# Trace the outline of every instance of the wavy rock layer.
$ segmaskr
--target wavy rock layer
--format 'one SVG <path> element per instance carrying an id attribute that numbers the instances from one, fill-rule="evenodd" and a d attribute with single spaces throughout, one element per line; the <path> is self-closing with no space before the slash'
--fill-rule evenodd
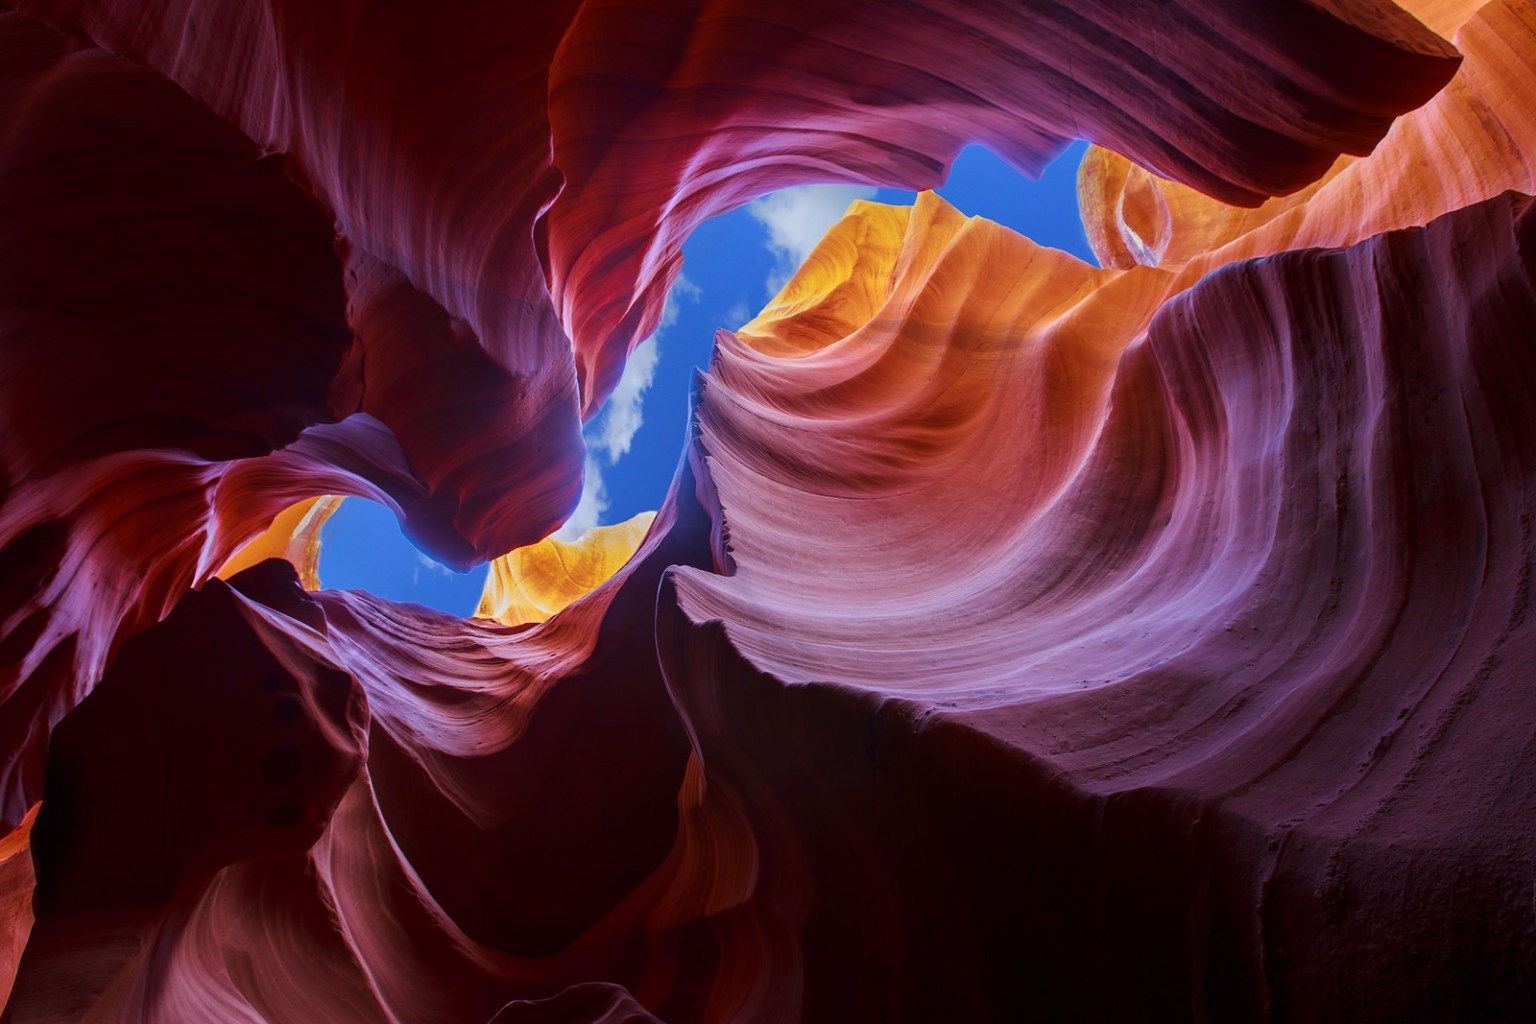
<path id="1" fill-rule="evenodd" d="M 1531 18 L 1527 3 L 1411 5 L 1457 52 L 1398 7 L 1370 2 L 1051 4 L 1022 11 L 964 4 L 569 3 L 436 5 L 28 0 L 0 13 L 0 539 L 1 931 L 8 1021 L 602 1021 L 1536 1017 L 1532 658 L 1536 216 L 1529 199 Z M 578 493 L 580 430 L 658 317 L 683 236 L 703 218 L 777 186 L 829 180 L 931 186 L 963 142 L 981 139 L 1028 169 L 1080 134 L 1106 145 L 1084 165 L 1084 215 L 1108 269 L 1093 268 L 924 195 L 911 211 L 858 203 L 763 314 L 719 343 L 668 498 L 655 517 L 566 548 L 544 540 Z M 384 501 L 421 545 L 457 565 L 502 555 L 480 619 L 461 620 L 358 593 L 307 592 L 328 494 Z"/>
<path id="2" fill-rule="evenodd" d="M 1453 80 L 1427 104 L 1398 120 L 1378 147 L 1367 158 L 1343 157 L 1318 181 L 1301 190 L 1250 209 L 1231 206 L 1155 174 L 1108 150 L 1094 146 L 1080 168 L 1079 193 L 1087 234 L 1101 264 L 1116 267 L 1143 265 L 1181 269 L 1186 286 L 1222 263 L 1303 247 L 1348 245 L 1385 230 L 1426 223 L 1440 215 L 1509 191 L 1536 192 L 1531 155 L 1536 152 L 1536 102 L 1526 84 L 1536 75 L 1536 7 L 1524 0 L 1427 4 L 1421 13 L 1453 38 L 1465 59 Z"/>
<path id="3" fill-rule="evenodd" d="M 591 528 L 572 543 L 550 538 L 514 551 L 493 561 L 476 617 L 495 619 L 509 626 L 545 621 L 612 578 L 635 555 L 656 516 L 647 511 L 619 524 Z"/>
<path id="4" fill-rule="evenodd" d="M 546 623 L 510 632 L 347 594 L 306 596 L 270 561 L 201 596 L 128 643 L 109 677 L 59 729 L 39 836 L 39 916 L 11 1010 L 21 1020 L 66 1013 L 34 979 L 72 975 L 105 1018 L 302 1020 L 323 997 L 336 1019 L 491 1019 L 569 1019 L 638 1012 L 588 979 L 617 981 L 662 1019 L 865 1018 L 884 1005 L 903 1015 L 1262 1016 L 1463 1014 L 1513 1018 L 1531 1009 L 1529 725 L 1523 670 L 1536 637 L 1528 622 L 1533 446 L 1520 418 L 1536 386 L 1536 362 L 1519 340 L 1536 307 L 1529 201 L 1502 199 L 1340 252 L 1307 252 L 1235 267 L 1159 311 L 1145 337 L 1100 374 L 1069 373 L 1099 429 L 1077 445 L 1037 418 L 1039 448 L 1064 452 L 1062 478 L 1040 482 L 1034 460 L 1003 456 L 954 475 L 945 436 L 1018 434 L 1031 419 L 1025 396 L 1070 387 L 1008 363 L 1052 360 L 1050 339 L 1030 336 L 1040 293 L 985 318 L 944 262 L 1001 244 L 1015 265 L 1030 243 L 926 197 L 914 214 L 866 206 L 827 241 L 880 225 L 900 234 L 889 259 L 860 265 L 907 308 L 900 330 L 863 330 L 790 360 L 727 342 L 701 393 L 698 437 L 651 535 L 621 574 Z M 231 795 L 248 771 L 258 812 L 305 811 L 273 836 L 216 818 L 209 840 L 175 835 L 125 861 L 126 882 L 85 883 L 69 869 L 108 858 L 129 824 L 93 821 L 128 800 L 88 794 L 93 786 L 172 792 L 164 774 L 196 751 L 105 759 L 138 715 L 220 720 Z M 839 505 L 875 502 L 890 534 L 929 536 L 945 496 L 969 493 L 991 479 L 998 513 L 942 551 L 852 539 L 872 513 L 838 515 Z M 190 633 L 238 647 L 271 714 L 219 712 L 245 685 L 209 691 Z M 869 375 L 938 353 L 922 398 L 869 417 Z M 367 695 L 367 761 L 314 686 Z M 201 689 L 132 685 L 139 664 Z M 632 657 L 656 615 L 657 662 Z M 918 328 L 932 314 L 954 332 L 937 345 Z M 786 549 L 818 564 L 818 577 L 782 561 Z M 1119 983 L 1087 987 L 1083 964 Z"/>
<path id="5" fill-rule="evenodd" d="M 886 998 L 932 1020 L 967 992 L 964 1016 L 1292 1018 L 1518 1017 L 1536 1007 L 1531 981 L 1531 708 L 1525 680 L 1536 633 L 1528 618 L 1534 447 L 1528 424 L 1536 367 L 1529 344 L 1536 219 L 1527 199 L 1501 198 L 1340 252 L 1308 251 L 1237 265 L 1160 308 L 1143 339 L 1100 375 L 1053 351 L 1059 338 L 982 296 L 1018 295 L 974 271 L 956 286 L 945 264 L 983 254 L 980 267 L 1029 266 L 989 248 L 995 227 L 936 211 L 950 233 L 938 247 L 921 202 L 897 260 L 860 267 L 885 298 L 868 325 L 809 356 L 773 360 L 725 339 L 698 417 L 732 546 L 733 576 L 678 570 L 660 606 L 661 659 L 712 787 L 734 791 L 762 857 L 775 863 L 743 906 L 763 932 L 799 938 L 808 1016 L 855 1016 Z M 882 373 L 941 352 L 946 359 L 896 376 L 925 382 L 919 399 L 868 407 Z M 1070 413 L 1038 414 L 1044 396 L 1085 411 L 1092 426 L 1074 433 Z M 1063 318 L 1030 296 L 1057 331 L 1093 310 L 1081 301 Z"/>
<path id="6" fill-rule="evenodd" d="M 0 566 L 17 587 L 0 601 L 5 650 L 0 727 L 11 753 L 0 781 L 0 815 L 14 824 L 38 796 L 45 733 L 101 677 L 120 638 L 158 619 L 294 503 L 326 494 L 362 494 L 396 508 L 408 534 L 447 563 L 464 566 L 540 540 L 576 501 L 581 466 L 578 409 L 589 413 L 618 379 L 625 353 L 656 325 L 684 235 L 702 218 L 773 187 L 829 178 L 931 186 L 964 140 L 985 137 L 1024 166 L 1038 165 L 1069 136 L 1087 133 L 1188 182 L 1243 202 L 1303 184 L 1343 150 L 1368 150 L 1396 115 L 1426 100 L 1456 69 L 1455 51 L 1394 8 L 1325 10 L 1304 1 L 1047 10 L 1032 18 L 949 3 L 891 13 L 884 4 L 779 5 L 767 16 L 725 0 L 691 11 L 553 2 L 522 11 L 485 3 L 443 17 L 439 4 L 254 5 L 224 0 L 27 2 L 0 13 L 3 118 L 0 321 L 6 337 Z M 1166 41 L 1159 61 L 1131 60 L 1130 41 L 1150 30 Z"/>

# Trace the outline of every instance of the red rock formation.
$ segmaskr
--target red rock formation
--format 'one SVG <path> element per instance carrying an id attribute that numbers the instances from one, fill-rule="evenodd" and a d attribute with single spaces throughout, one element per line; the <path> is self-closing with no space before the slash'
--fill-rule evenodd
<path id="1" fill-rule="evenodd" d="M 1529 103 L 1507 102 L 1532 56 L 1523 5 L 1415 4 L 1468 52 L 1458 78 L 1456 52 L 1396 7 L 1364 0 L 1039 5 L 579 2 L 534 5 L 27 0 L 0 14 L 0 732 L 5 736 L 0 857 L 10 1021 L 467 1021 L 1408 1018 L 1536 1017 L 1531 661 L 1535 220 L 1528 198 Z M 302 502 L 348 492 L 389 503 L 422 546 L 459 565 L 538 541 L 576 499 L 580 429 L 656 321 L 686 233 L 703 218 L 771 188 L 821 179 L 930 186 L 964 141 L 983 140 L 1027 169 L 1079 134 L 1126 155 L 1093 157 L 1084 206 L 1102 250 L 1156 255 L 1095 269 L 924 196 L 913 211 L 856 206 L 770 308 L 719 347 L 670 496 L 627 565 L 550 581 L 563 608 L 541 623 L 454 619 L 356 593 L 306 594 L 287 563 L 313 557 Z M 1476 172 L 1451 172 L 1472 138 Z"/>
<path id="2" fill-rule="evenodd" d="M 1427 98 L 1455 67 L 1448 47 L 1401 15 L 1325 14 L 1307 3 L 1258 4 L 1230 30 L 1261 55 L 1210 54 L 1210 26 L 1233 20 L 1224 3 L 1096 13 L 1104 28 L 1066 10 L 1025 23 L 959 6 L 893 17 L 882 7 L 850 7 L 833 22 L 817 6 L 786 8 L 765 22 L 729 7 L 641 20 L 657 37 L 636 33 L 633 9 L 551 4 L 515 18 L 497 3 L 443 18 L 437 5 L 260 8 L 219 0 L 154 4 L 24 3 L 5 17 L 6 78 L 5 264 L 19 268 L 5 312 L 13 381 L 46 379 L 8 399 L 5 535 L 19 594 L 3 603 L 15 693 L 0 709 L 13 767 L 0 804 L 12 822 L 36 799 L 41 736 L 103 672 L 116 637 L 157 619 L 291 503 L 327 492 L 367 494 L 400 510 L 407 533 L 449 563 L 488 558 L 544 536 L 575 500 L 579 465 L 571 343 L 587 410 L 616 379 L 621 355 L 656 322 L 681 236 L 701 217 L 769 187 L 820 177 L 875 177 L 912 186 L 931 183 L 963 140 L 979 133 L 1025 164 L 1045 157 L 1063 136 L 1088 129 L 1154 165 L 1233 198 L 1294 186 L 1322 169 L 1337 149 L 1364 150 L 1396 114 Z M 1177 41 L 1165 63 L 1123 62 L 1126 38 L 1150 31 Z M 583 54 L 623 46 L 625 76 L 596 75 Z M 956 79 L 954 53 L 984 45 L 995 56 Z M 1067 75 L 1055 66 L 1080 51 L 1104 73 Z M 735 100 L 709 104 L 710 124 L 697 125 L 699 89 Z M 616 123 L 650 141 L 641 165 Z M 1158 125 L 1132 114 L 1138 96 L 1159 106 Z M 1236 84 L 1227 106 L 1213 106 L 1207 85 Z M 77 576 L 100 580 L 97 593 L 63 594 Z M 1339 64 L 1337 50 L 1364 47 L 1371 60 Z M 861 48 L 887 41 L 906 65 Z M 92 239 L 91 259 L 77 260 L 76 237 Z"/>
<path id="3" fill-rule="evenodd" d="M 888 304 L 908 317 L 899 330 L 855 332 L 808 358 L 767 359 L 725 339 L 699 414 L 736 573 L 675 572 L 658 608 L 661 660 L 712 789 L 733 795 L 766 868 L 741 908 L 756 928 L 798 938 L 807 1017 L 855 1019 L 886 998 L 914 1018 L 1067 1018 L 1516 1019 L 1533 1009 L 1531 757 L 1527 670 L 1536 636 L 1528 620 L 1534 446 L 1528 424 L 1536 370 L 1530 346 L 1536 219 L 1527 199 L 1502 198 L 1338 252 L 1308 251 L 1236 266 L 1165 305 L 1108 376 L 1083 372 L 1049 332 L 1010 332 L 986 275 L 946 273 L 979 243 L 997 267 L 1027 266 L 1029 254 L 997 247 L 985 223 L 888 265 L 925 283 L 915 304 L 897 279 Z M 928 358 L 921 398 L 867 408 L 892 362 Z M 800 980 L 759 952 L 742 951 L 777 991 Z M 1042 416 L 1040 398 L 1075 390 L 1083 399 Z M 1092 422 L 1073 438 L 1074 410 Z"/>
<path id="4" fill-rule="evenodd" d="M 1086 229 L 1098 257 L 1105 266 L 1149 265 L 1181 270 L 1186 286 L 1223 263 L 1295 248 L 1347 245 L 1392 228 L 1426 224 L 1435 217 L 1509 191 L 1536 192 L 1531 153 L 1536 153 L 1536 101 L 1525 86 L 1536 73 L 1536 8 L 1523 0 L 1497 0 L 1485 3 L 1446 0 L 1421 11 L 1454 38 L 1465 59 L 1454 79 L 1427 104 L 1398 120 L 1369 158 L 1342 157 L 1319 181 L 1302 190 L 1249 209 L 1233 207 L 1141 169 L 1122 157 L 1095 146 L 1081 167 L 1080 194 Z"/>
<path id="5" fill-rule="evenodd" d="M 30 850 L 30 833 L 37 809 L 35 805 L 22 822 L 0 842 L 0 930 L 0 992 L 0 998 L 8 1000 L 16 966 L 30 934 L 33 922 L 32 901 L 35 880 Z"/>

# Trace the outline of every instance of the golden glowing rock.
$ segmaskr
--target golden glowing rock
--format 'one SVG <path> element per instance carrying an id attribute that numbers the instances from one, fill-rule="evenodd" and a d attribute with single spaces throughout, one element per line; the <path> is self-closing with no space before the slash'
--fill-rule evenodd
<path id="1" fill-rule="evenodd" d="M 759 314 L 736 332 L 764 354 L 787 356 L 807 353 L 846 336 L 867 322 L 889 297 L 890 272 L 900 254 L 911 212 L 908 208 L 856 201 L 838 224 L 828 232 L 784 288 Z"/>
<path id="2" fill-rule="evenodd" d="M 0 1005 L 9 997 L 18 964 L 33 924 L 32 904 L 35 880 L 30 848 L 30 834 L 41 804 L 34 804 L 16 828 L 0 838 Z"/>
<path id="3" fill-rule="evenodd" d="M 227 579 L 244 569 L 270 558 L 283 558 L 295 566 L 305 590 L 318 590 L 321 586 L 318 573 L 321 528 L 340 505 L 342 496 L 327 495 L 298 502 L 281 512 L 268 529 L 248 543 L 226 562 L 216 575 L 219 579 Z"/>
<path id="4" fill-rule="evenodd" d="M 1532 569 L 1536 562 L 1536 204 L 1527 154 L 1536 152 L 1536 9 L 1530 0 L 1195 0 L 1027 5 L 721 0 L 487 4 L 255 4 L 234 0 L 17 0 L 0 16 L 0 735 L 0 985 L 6 1021 L 470 1022 L 1259 1019 L 1536 1020 Z M 660 511 L 564 543 L 541 539 L 577 501 L 583 428 L 661 315 L 693 227 L 770 189 L 823 181 L 924 188 L 973 140 L 1030 172 L 1074 136 L 1099 141 L 1080 178 L 1099 268 L 921 194 L 909 211 L 856 203 L 765 311 L 719 344 L 692 388 L 687 437 Z M 341 492 L 380 500 L 421 548 L 462 569 L 500 553 L 475 619 L 351 591 L 313 592 L 319 528 Z"/>
<path id="5" fill-rule="evenodd" d="M 563 542 L 552 537 L 515 550 L 493 561 L 476 616 L 498 620 L 507 625 L 542 622 L 605 583 L 628 562 L 643 541 L 657 513 L 643 512 L 623 523 L 591 528 L 574 542 Z"/>

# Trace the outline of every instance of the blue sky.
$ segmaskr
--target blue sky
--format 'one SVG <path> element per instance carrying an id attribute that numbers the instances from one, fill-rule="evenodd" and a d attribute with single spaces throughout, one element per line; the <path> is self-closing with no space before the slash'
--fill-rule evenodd
<path id="1" fill-rule="evenodd" d="M 911 205 L 913 192 L 852 186 L 805 186 L 773 194 L 701 224 L 685 244 L 682 276 L 672 290 L 661 328 L 636 351 L 614 396 L 585 430 L 589 451 L 582 503 L 560 535 L 569 540 L 587 526 L 619 522 L 658 506 L 667 489 L 685 437 L 688 393 L 693 369 L 707 367 L 716 328 L 736 329 L 756 314 L 854 198 Z M 425 557 L 400 534 L 393 512 L 366 499 L 348 498 L 324 528 L 319 573 L 325 588 L 364 589 L 383 597 L 429 605 L 461 616 L 474 613 L 487 571 L 483 566 L 459 575 Z M 973 145 L 962 152 L 940 194 L 966 214 L 983 216 L 1014 228 L 1038 242 L 1092 260 L 1076 206 L 1075 175 L 1087 144 L 1074 143 L 1034 182 L 1023 177 L 988 150 Z"/>

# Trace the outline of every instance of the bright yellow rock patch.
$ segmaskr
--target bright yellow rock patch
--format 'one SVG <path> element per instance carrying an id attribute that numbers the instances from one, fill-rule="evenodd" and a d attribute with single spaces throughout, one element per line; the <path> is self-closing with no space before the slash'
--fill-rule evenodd
<path id="1" fill-rule="evenodd" d="M 512 625 L 544 621 L 604 583 L 628 562 L 643 540 L 657 513 L 643 512 L 621 524 L 591 528 L 576 541 L 569 543 L 550 538 L 515 550 L 493 561 L 476 616 Z"/>
<path id="2" fill-rule="evenodd" d="M 248 543 L 231 557 L 215 575 L 220 579 L 227 579 L 244 569 L 270 558 L 284 558 L 294 565 L 305 590 L 319 590 L 318 564 L 321 528 L 340 505 L 342 496 L 327 495 L 298 502 L 279 513 L 268 529 Z"/>

